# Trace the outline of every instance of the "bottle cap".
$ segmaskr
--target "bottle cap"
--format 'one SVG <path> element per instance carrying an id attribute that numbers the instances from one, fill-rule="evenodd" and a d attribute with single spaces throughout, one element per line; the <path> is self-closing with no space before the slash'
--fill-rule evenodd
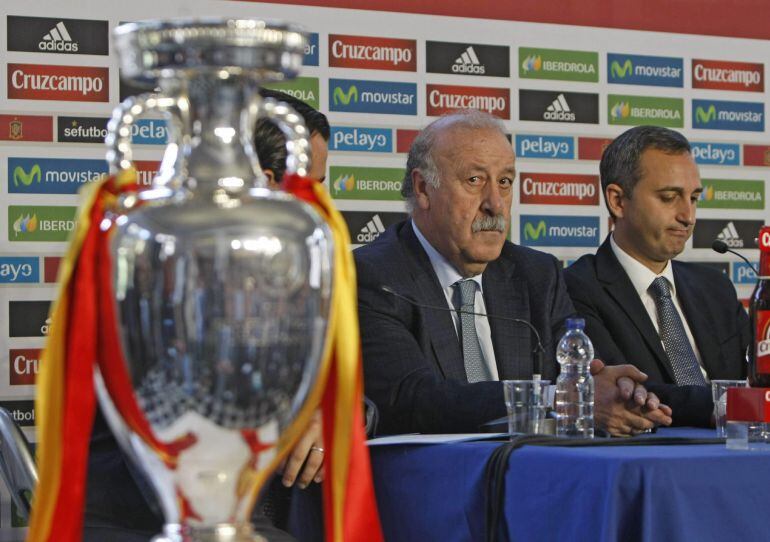
<path id="1" fill-rule="evenodd" d="M 585 320 L 582 318 L 566 318 L 566 326 L 567 330 L 580 329 L 580 330 L 584 329 L 585 325 Z"/>

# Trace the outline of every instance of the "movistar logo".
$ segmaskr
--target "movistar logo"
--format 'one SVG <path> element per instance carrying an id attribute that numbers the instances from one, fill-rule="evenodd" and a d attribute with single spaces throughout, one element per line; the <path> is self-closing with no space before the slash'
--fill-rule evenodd
<path id="1" fill-rule="evenodd" d="M 529 222 L 525 223 L 524 228 L 525 240 L 538 240 L 542 235 L 546 233 L 546 224 L 544 220 L 540 220 L 535 228 L 532 223 Z"/>
<path id="2" fill-rule="evenodd" d="M 345 94 L 341 87 L 335 87 L 333 95 L 333 100 L 335 105 L 349 105 L 351 101 L 358 102 L 358 90 L 355 85 L 351 85 Z"/>
<path id="3" fill-rule="evenodd" d="M 522 67 L 524 72 L 535 71 L 540 71 L 542 64 L 542 60 L 540 55 L 528 55 L 522 63 Z"/>
<path id="4" fill-rule="evenodd" d="M 619 78 L 624 78 L 628 75 L 633 72 L 633 67 L 632 63 L 630 59 L 626 59 L 626 60 L 621 67 L 620 63 L 617 61 L 613 61 L 611 64 L 611 76 Z"/>
<path id="5" fill-rule="evenodd" d="M 706 112 L 700 105 L 696 109 L 696 118 L 698 122 L 702 124 L 706 124 L 713 120 L 715 120 L 717 115 L 715 106 L 712 103 Z"/>
<path id="6" fill-rule="evenodd" d="M 614 104 L 611 110 L 610 114 L 613 119 L 626 118 L 630 115 L 630 107 L 628 102 L 619 102 Z"/>
<path id="7" fill-rule="evenodd" d="M 21 166 L 17 166 L 14 170 L 13 176 L 14 182 L 14 186 L 19 186 L 19 182 L 25 186 L 30 186 L 34 182 L 40 183 L 41 179 L 41 169 L 38 164 L 35 164 L 28 174 Z"/>

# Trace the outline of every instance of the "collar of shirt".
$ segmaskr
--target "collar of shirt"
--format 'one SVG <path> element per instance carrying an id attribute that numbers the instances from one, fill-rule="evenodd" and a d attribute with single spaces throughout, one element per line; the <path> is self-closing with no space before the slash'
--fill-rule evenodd
<path id="1" fill-rule="evenodd" d="M 412 226 L 416 236 L 421 245 L 427 254 L 441 286 L 442 290 L 446 291 L 451 288 L 456 282 L 464 278 L 458 272 L 452 264 L 431 245 L 413 221 L 411 221 Z M 479 291 L 483 294 L 482 283 L 482 275 L 478 274 L 470 278 L 478 284 Z"/>
<path id="2" fill-rule="evenodd" d="M 623 250 L 615 241 L 612 234 L 610 240 L 612 250 L 631 281 L 639 296 L 643 298 L 648 294 L 648 289 L 652 283 L 658 276 L 662 276 L 666 278 L 670 287 L 672 297 L 676 299 L 676 289 L 673 274 L 672 266 L 669 261 L 662 272 L 657 275 L 644 265 Z"/>

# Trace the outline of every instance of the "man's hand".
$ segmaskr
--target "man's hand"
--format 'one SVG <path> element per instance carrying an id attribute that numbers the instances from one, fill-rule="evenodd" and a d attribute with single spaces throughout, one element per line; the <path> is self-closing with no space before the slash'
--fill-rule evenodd
<path id="1" fill-rule="evenodd" d="M 278 468 L 279 472 L 283 471 L 282 480 L 283 486 L 290 487 L 296 482 L 299 488 L 304 489 L 313 481 L 319 483 L 323 481 L 324 472 L 322 467 L 324 458 L 324 452 L 322 436 L 321 411 L 316 410 L 306 430 L 289 455 Z"/>
<path id="2" fill-rule="evenodd" d="M 655 394 L 648 392 L 642 385 L 648 376 L 632 365 L 606 366 L 596 358 L 591 363 L 590 369 L 595 381 L 595 410 L 594 415 L 597 426 L 607 430 L 612 436 L 622 436 L 636 434 L 652 428 L 656 425 L 670 425 L 672 411 L 667 405 L 661 404 Z"/>

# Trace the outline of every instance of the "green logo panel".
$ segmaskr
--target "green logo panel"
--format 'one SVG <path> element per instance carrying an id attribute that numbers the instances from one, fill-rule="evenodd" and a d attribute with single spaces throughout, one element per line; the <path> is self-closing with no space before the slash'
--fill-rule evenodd
<path id="1" fill-rule="evenodd" d="M 743 180 L 703 179 L 702 184 L 704 189 L 698 202 L 698 208 L 737 209 L 754 209 L 763 210 L 765 206 L 765 182 L 761 180 Z"/>
<path id="2" fill-rule="evenodd" d="M 589 82 L 599 82 L 598 52 L 593 52 L 519 47 L 519 77 L 525 79 L 538 79 L 561 80 Z"/>
<path id="3" fill-rule="evenodd" d="M 609 94 L 608 99 L 607 115 L 609 125 L 624 125 L 633 126 L 645 124 L 674 128 L 682 128 L 684 124 L 684 100 L 677 98 L 634 96 Z"/>
<path id="4" fill-rule="evenodd" d="M 263 86 L 267 88 L 284 92 L 306 103 L 316 109 L 320 109 L 319 88 L 319 79 L 314 77 L 299 77 L 293 80 L 284 82 L 267 84 Z"/>
<path id="5" fill-rule="evenodd" d="M 330 169 L 330 188 L 333 198 L 338 199 L 373 200 L 388 200 L 401 201 L 400 191 L 404 174 L 403 168 L 357 167 L 333 166 Z"/>
<path id="6" fill-rule="evenodd" d="M 16 206 L 10 205 L 8 209 L 8 240 L 12 242 L 64 242 L 68 240 L 70 233 L 75 228 L 76 207 L 72 206 Z"/>

